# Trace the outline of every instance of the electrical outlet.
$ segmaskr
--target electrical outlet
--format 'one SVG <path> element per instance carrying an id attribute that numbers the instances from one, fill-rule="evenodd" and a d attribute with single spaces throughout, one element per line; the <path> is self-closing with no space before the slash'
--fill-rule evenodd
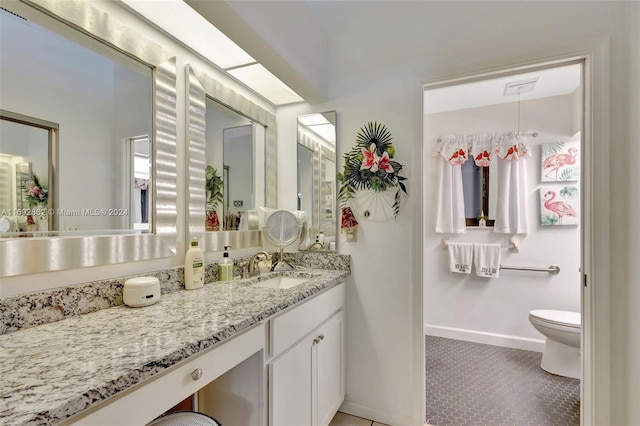
<path id="1" fill-rule="evenodd" d="M 234 200 L 233 204 L 235 208 L 236 207 L 242 207 L 243 205 L 243 201 L 241 200 Z"/>

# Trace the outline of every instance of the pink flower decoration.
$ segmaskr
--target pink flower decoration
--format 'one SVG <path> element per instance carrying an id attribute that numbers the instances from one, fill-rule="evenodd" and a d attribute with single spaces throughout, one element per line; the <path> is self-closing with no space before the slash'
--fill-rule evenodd
<path id="1" fill-rule="evenodd" d="M 385 151 L 382 156 L 378 160 L 378 168 L 383 170 L 388 173 L 393 173 L 393 168 L 390 163 L 389 155 L 387 151 Z"/>
<path id="2" fill-rule="evenodd" d="M 369 147 L 369 149 L 362 148 L 363 160 L 360 170 L 369 169 L 375 173 L 378 169 L 378 157 L 375 151 L 376 146 L 373 142 Z"/>

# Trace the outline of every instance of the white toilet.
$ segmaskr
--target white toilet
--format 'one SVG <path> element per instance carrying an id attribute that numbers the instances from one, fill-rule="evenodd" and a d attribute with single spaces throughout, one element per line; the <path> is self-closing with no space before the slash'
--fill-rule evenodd
<path id="1" fill-rule="evenodd" d="M 555 310 L 534 310 L 529 313 L 529 320 L 534 327 L 546 337 L 545 345 L 541 364 L 541 368 L 556 375 L 579 379 L 581 378 L 580 355 L 581 331 L 581 320 L 579 312 L 575 312 Z"/>

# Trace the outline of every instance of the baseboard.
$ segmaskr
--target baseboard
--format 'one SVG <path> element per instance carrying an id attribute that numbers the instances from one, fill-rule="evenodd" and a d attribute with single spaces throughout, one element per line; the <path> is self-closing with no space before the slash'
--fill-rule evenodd
<path id="1" fill-rule="evenodd" d="M 345 400 L 338 411 L 348 414 L 388 425 L 411 425 L 411 419 L 412 418 L 395 413 L 391 413 L 353 402 Z"/>
<path id="2" fill-rule="evenodd" d="M 424 331 L 425 335 L 441 337 L 472 342 L 512 348 L 539 352 L 543 352 L 544 346 L 544 339 L 534 339 L 516 336 L 484 332 L 472 330 L 432 325 L 425 324 Z"/>

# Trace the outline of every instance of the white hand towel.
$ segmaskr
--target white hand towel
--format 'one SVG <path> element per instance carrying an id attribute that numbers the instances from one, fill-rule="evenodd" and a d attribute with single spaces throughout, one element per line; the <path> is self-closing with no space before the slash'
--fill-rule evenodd
<path id="1" fill-rule="evenodd" d="M 449 242 L 448 246 L 450 262 L 450 272 L 470 274 L 473 254 L 473 243 L 459 243 Z"/>
<path id="2" fill-rule="evenodd" d="M 477 276 L 482 277 L 499 278 L 499 273 L 501 258 L 501 244 L 474 244 L 474 265 Z"/>

